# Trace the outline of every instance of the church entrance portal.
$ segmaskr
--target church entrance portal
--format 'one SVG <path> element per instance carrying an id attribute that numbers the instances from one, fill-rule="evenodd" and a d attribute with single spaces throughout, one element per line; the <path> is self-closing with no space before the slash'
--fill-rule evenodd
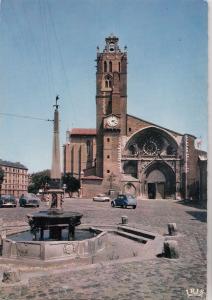
<path id="1" fill-rule="evenodd" d="M 151 199 L 164 199 L 165 197 L 165 183 L 161 182 L 155 182 L 157 183 L 153 182 L 155 183 L 148 183 L 148 198 Z"/>
<path id="2" fill-rule="evenodd" d="M 145 179 L 144 196 L 145 194 L 148 199 L 160 199 L 171 198 L 175 197 L 175 191 L 176 187 L 175 182 L 175 175 L 169 167 L 163 163 L 157 163 L 157 162 L 148 167 L 145 173 L 146 177 Z"/>
<path id="3" fill-rule="evenodd" d="M 154 183 L 148 183 L 148 198 L 151 199 L 155 199 L 156 195 L 156 184 Z"/>

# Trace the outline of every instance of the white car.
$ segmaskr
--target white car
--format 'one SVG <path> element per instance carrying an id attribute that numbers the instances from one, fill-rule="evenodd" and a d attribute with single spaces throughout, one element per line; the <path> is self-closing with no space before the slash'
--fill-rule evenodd
<path id="1" fill-rule="evenodd" d="M 110 200 L 110 199 L 107 195 L 103 194 L 98 194 L 97 196 L 93 197 L 93 201 L 105 202 L 109 202 Z"/>

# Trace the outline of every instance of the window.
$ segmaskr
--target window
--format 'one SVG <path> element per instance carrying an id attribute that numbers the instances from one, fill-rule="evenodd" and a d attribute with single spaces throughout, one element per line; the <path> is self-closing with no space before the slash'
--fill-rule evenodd
<path id="1" fill-rule="evenodd" d="M 107 173 L 110 173 L 110 170 L 107 170 Z"/>
<path id="2" fill-rule="evenodd" d="M 131 132 L 131 128 L 127 129 L 130 131 L 128 132 Z"/>
<path id="3" fill-rule="evenodd" d="M 112 72 L 112 62 L 110 60 L 109 65 L 109 72 Z"/>
<path id="4" fill-rule="evenodd" d="M 87 149 L 87 155 L 89 156 L 91 153 L 91 144 L 89 140 L 88 139 L 86 143 Z"/>
<path id="5" fill-rule="evenodd" d="M 108 62 L 104 61 L 104 72 L 107 72 L 107 63 Z"/>
<path id="6" fill-rule="evenodd" d="M 107 75 L 105 78 L 105 87 L 108 88 L 112 88 L 112 80 L 111 76 Z"/>
<path id="7" fill-rule="evenodd" d="M 107 155 L 107 159 L 111 158 L 110 157 L 110 155 Z"/>
<path id="8" fill-rule="evenodd" d="M 173 146 L 171 145 L 170 144 L 167 148 L 167 155 L 174 155 L 176 152 Z"/>
<path id="9" fill-rule="evenodd" d="M 118 65 L 119 67 L 119 72 L 121 72 L 121 66 L 120 61 Z"/>
<path id="10" fill-rule="evenodd" d="M 110 138 L 107 138 L 107 142 L 110 142 Z"/>

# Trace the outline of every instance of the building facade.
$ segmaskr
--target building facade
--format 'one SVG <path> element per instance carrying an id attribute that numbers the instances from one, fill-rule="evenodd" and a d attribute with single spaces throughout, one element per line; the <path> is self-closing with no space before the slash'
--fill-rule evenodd
<path id="1" fill-rule="evenodd" d="M 70 171 L 81 180 L 83 195 L 89 197 L 99 192 L 107 192 L 111 190 L 124 193 L 130 193 L 148 199 L 169 198 L 180 199 L 184 198 L 197 199 L 201 190 L 206 190 L 206 180 L 200 180 L 200 173 L 206 176 L 205 167 L 201 160 L 207 161 L 206 152 L 195 149 L 195 136 L 188 134 L 182 134 L 160 126 L 127 113 L 127 52 L 120 50 L 117 37 L 111 35 L 105 39 L 105 49 L 101 52 L 97 51 L 96 94 L 96 129 L 72 129 L 68 134 L 68 141 L 64 148 L 64 172 Z M 93 134 L 87 135 L 88 131 Z"/>
<path id="2" fill-rule="evenodd" d="M 1 193 L 3 195 L 14 195 L 15 197 L 19 197 L 23 194 L 27 193 L 29 183 L 28 170 L 25 166 L 18 162 L 14 163 L 9 161 L 5 161 L 0 159 L 0 167 L 3 169 L 4 173 L 4 178 L 2 186 Z"/>

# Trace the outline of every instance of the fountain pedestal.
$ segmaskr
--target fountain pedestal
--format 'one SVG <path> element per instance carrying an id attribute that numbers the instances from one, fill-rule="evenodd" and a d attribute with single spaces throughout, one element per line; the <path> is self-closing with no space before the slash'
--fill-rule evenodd
<path id="1" fill-rule="evenodd" d="M 67 240 L 74 239 L 75 227 L 81 224 L 81 220 L 82 214 L 75 212 L 67 211 L 65 212 L 61 210 L 54 210 L 48 209 L 50 210 L 37 212 L 33 214 L 27 215 L 29 223 L 31 230 L 34 235 L 34 239 L 37 240 L 44 240 L 44 232 L 45 230 L 49 230 L 49 235 L 48 239 L 55 240 L 61 240 L 62 234 L 62 230 L 64 229 L 68 229 L 68 233 Z"/>

